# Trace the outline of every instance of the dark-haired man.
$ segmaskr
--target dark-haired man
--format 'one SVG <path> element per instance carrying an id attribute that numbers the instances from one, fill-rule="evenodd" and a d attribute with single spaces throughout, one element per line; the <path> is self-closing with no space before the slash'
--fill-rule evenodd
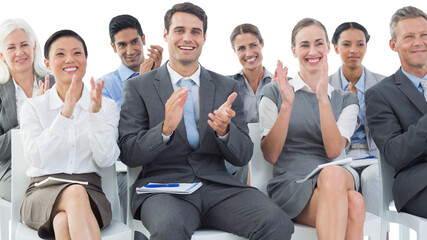
<path id="1" fill-rule="evenodd" d="M 111 45 L 115 53 L 117 53 L 121 60 L 121 63 L 118 69 L 100 78 L 97 81 L 104 79 L 105 84 L 103 90 L 103 95 L 112 99 L 115 100 L 120 110 L 122 96 L 123 83 L 130 78 L 143 73 L 150 71 L 159 67 L 161 63 L 163 48 L 157 45 L 152 45 L 147 49 L 149 57 L 145 60 L 143 50 L 143 45 L 145 45 L 145 35 L 144 35 L 139 22 L 136 18 L 130 15 L 119 15 L 111 19 L 109 26 L 109 32 L 111 41 Z"/>
<path id="2" fill-rule="evenodd" d="M 143 33 L 140 23 L 134 16 L 124 14 L 126 15 L 119 15 L 111 19 L 109 26 L 109 33 L 111 41 L 111 45 L 115 53 L 117 53 L 121 60 L 121 63 L 118 69 L 98 79 L 97 82 L 104 78 L 104 87 L 102 91 L 103 96 L 113 99 L 119 108 L 121 107 L 122 93 L 124 82 L 133 77 L 159 67 L 161 63 L 163 48 L 157 45 L 152 45 L 148 50 L 149 54 L 147 59 L 144 58 L 143 47 L 145 44 L 145 36 Z M 126 172 L 122 170 L 117 174 L 117 178 L 119 189 L 120 204 L 122 211 L 122 221 L 126 223 L 127 191 L 127 185 Z"/>
<path id="3" fill-rule="evenodd" d="M 192 194 L 185 195 L 165 194 L 133 194 L 131 210 L 134 218 L 140 219 L 151 234 L 150 239 L 189 239 L 197 228 L 208 228 L 221 230 L 251 239 L 290 239 L 293 229 L 293 224 L 288 215 L 263 193 L 242 183 L 227 172 L 224 163 L 224 159 L 237 166 L 246 165 L 252 156 L 253 146 L 243 114 L 243 103 L 237 93 L 239 86 L 236 81 L 203 68 L 198 61 L 206 39 L 207 17 L 203 9 L 191 3 L 175 4 L 165 15 L 164 39 L 168 43 L 169 61 L 157 69 L 127 81 L 124 86 L 121 119 L 119 125 L 119 143 L 122 161 L 130 167 L 143 166 L 143 171 L 138 178 L 132 188 L 143 186 L 149 183 L 185 183 L 202 182 L 202 186 Z"/>

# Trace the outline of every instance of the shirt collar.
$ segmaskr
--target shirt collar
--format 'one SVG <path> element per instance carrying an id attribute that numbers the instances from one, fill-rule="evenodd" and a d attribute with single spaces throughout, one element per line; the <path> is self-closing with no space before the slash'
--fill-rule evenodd
<path id="1" fill-rule="evenodd" d="M 170 63 L 168 61 L 167 67 L 171 80 L 171 81 L 173 85 L 177 84 L 178 81 L 185 77 L 182 76 L 174 70 L 172 68 L 170 65 Z M 194 74 L 188 77 L 189 78 L 193 80 L 197 86 L 200 86 L 200 78 L 201 68 L 199 63 L 198 68 Z"/>
<path id="2" fill-rule="evenodd" d="M 126 66 L 122 63 L 121 63 L 117 71 L 118 71 L 119 77 L 120 75 L 120 80 L 123 82 L 130 78 L 135 72 Z"/>
<path id="3" fill-rule="evenodd" d="M 298 73 L 294 78 L 289 81 L 290 85 L 294 87 L 294 92 L 300 90 L 313 93 L 312 89 L 303 81 Z M 328 95 L 331 100 L 331 94 L 334 89 L 333 86 L 331 86 L 328 82 Z"/>
<path id="4" fill-rule="evenodd" d="M 263 67 L 264 73 L 262 79 L 263 80 L 267 78 L 273 79 L 271 78 L 273 78 L 273 74 L 268 71 L 265 67 Z M 241 70 L 238 74 L 245 78 L 246 79 L 243 72 L 243 69 L 241 69 Z"/>
<path id="5" fill-rule="evenodd" d="M 14 78 L 12 78 L 15 88 L 15 91 L 19 91 L 17 90 L 22 89 L 16 82 Z M 39 86 L 36 80 L 36 77 L 34 77 L 33 91 L 34 89 L 38 90 L 39 88 Z"/>
<path id="6" fill-rule="evenodd" d="M 362 74 L 357 82 L 355 86 L 359 92 L 360 92 L 364 93 L 365 89 L 365 69 L 363 68 Z M 340 73 L 341 85 L 343 86 L 343 90 L 346 90 L 348 86 L 349 82 L 348 81 L 345 77 L 342 71 L 342 69 L 340 66 Z"/>
<path id="7" fill-rule="evenodd" d="M 420 85 L 421 78 L 420 78 L 409 73 L 403 70 L 403 68 L 401 68 L 402 71 L 405 76 L 409 78 L 409 79 L 414 85 L 414 86 L 418 88 Z M 427 74 L 421 79 L 423 79 L 427 80 Z"/>
<path id="8" fill-rule="evenodd" d="M 44 94 L 49 94 L 48 97 L 49 95 L 50 110 L 54 110 L 62 107 L 64 103 L 59 96 L 59 95 L 56 88 L 56 84 Z M 83 89 L 81 98 L 78 101 L 76 105 L 78 105 L 82 108 L 86 110 L 88 110 L 91 104 L 90 101 L 89 92 L 85 87 L 83 84 Z"/>

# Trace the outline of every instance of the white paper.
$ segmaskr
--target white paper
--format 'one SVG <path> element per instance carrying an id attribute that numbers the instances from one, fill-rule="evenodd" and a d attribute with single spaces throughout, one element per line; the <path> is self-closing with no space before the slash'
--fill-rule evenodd
<path id="1" fill-rule="evenodd" d="M 304 178 L 296 181 L 297 183 L 301 183 L 307 180 L 312 177 L 316 174 L 322 169 L 327 166 L 333 165 L 337 165 L 342 166 L 347 165 L 353 162 L 351 157 L 348 158 L 346 158 L 319 165 L 311 172 Z"/>
<path id="2" fill-rule="evenodd" d="M 142 187 L 137 187 L 136 190 L 137 194 L 154 193 L 160 193 L 181 194 L 191 194 L 202 186 L 202 182 L 198 182 L 194 183 L 179 183 L 179 187 L 161 187 L 149 188 L 144 186 Z M 163 185 L 166 183 L 149 183 L 148 185 L 156 184 Z M 172 183 L 167 183 L 170 184 Z"/>
<path id="3" fill-rule="evenodd" d="M 373 164 L 378 163 L 378 159 L 376 158 L 368 158 L 370 159 L 365 159 L 355 160 L 351 162 L 350 166 L 354 168 L 362 167 L 364 166 L 368 166 Z"/>
<path id="4" fill-rule="evenodd" d="M 70 183 L 86 185 L 89 183 L 87 182 L 80 181 L 65 179 L 53 177 L 49 177 L 44 180 L 37 183 L 35 183 L 36 188 L 37 187 L 43 185 L 43 187 L 49 186 L 52 185 L 66 183 Z"/>

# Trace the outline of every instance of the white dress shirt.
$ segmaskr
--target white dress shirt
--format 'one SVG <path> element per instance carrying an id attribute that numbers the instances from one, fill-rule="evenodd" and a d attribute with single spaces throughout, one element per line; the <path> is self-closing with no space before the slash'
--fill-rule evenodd
<path id="1" fill-rule="evenodd" d="M 351 104 L 343 109 L 338 118 L 337 123 L 338 128 L 342 136 L 348 140 L 349 144 L 352 136 L 357 124 L 357 116 L 359 109 L 358 104 Z M 261 135 L 262 137 L 267 135 L 272 128 L 278 116 L 278 106 L 270 99 L 266 97 L 262 97 L 260 104 L 260 127 L 262 132 Z M 304 82 L 298 74 L 293 79 L 289 81 L 290 85 L 293 86 L 295 92 L 300 90 L 308 92 L 313 92 L 309 86 Z M 329 83 L 328 86 L 328 95 L 331 99 L 331 94 L 334 89 Z"/>
<path id="2" fill-rule="evenodd" d="M 90 108 L 92 104 L 90 100 L 90 92 L 84 86 L 81 97 L 75 106 L 72 116 L 69 118 L 63 117 L 60 113 L 64 103 L 60 98 L 55 85 L 43 95 L 33 99 L 28 99 L 22 107 L 21 116 L 21 134 L 23 141 L 25 159 L 30 163 L 30 167 L 27 171 L 28 177 L 34 177 L 58 173 L 75 174 L 95 172 L 101 176 L 100 169 L 113 165 L 119 156 L 120 152 L 117 144 L 118 132 L 119 111 L 115 102 L 109 98 L 103 97 L 101 110 L 97 113 L 90 112 Z"/>
<path id="3" fill-rule="evenodd" d="M 15 79 L 12 78 L 15 88 L 16 105 L 17 115 L 18 124 L 20 121 L 20 111 L 23 105 L 27 98 L 27 97 L 23 89 L 16 83 Z M 39 88 L 36 78 L 34 76 L 34 82 L 33 86 L 32 97 L 30 98 L 35 98 L 37 95 Z"/>

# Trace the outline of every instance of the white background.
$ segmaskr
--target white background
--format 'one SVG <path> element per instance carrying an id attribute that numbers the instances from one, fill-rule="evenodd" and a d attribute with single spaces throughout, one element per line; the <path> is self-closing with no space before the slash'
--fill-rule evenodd
<path id="1" fill-rule="evenodd" d="M 204 67 L 225 75 L 233 74 L 239 71 L 241 67 L 229 41 L 229 37 L 234 27 L 242 23 L 251 23 L 258 26 L 265 41 L 265 46 L 263 50 L 264 64 L 270 72 L 274 72 L 275 66 L 278 59 L 282 60 L 289 68 L 289 75 L 294 76 L 298 70 L 297 60 L 292 56 L 290 48 L 290 38 L 292 29 L 299 20 L 306 17 L 312 17 L 322 22 L 326 26 L 330 39 L 336 27 L 344 21 L 354 21 L 358 22 L 366 27 L 371 36 L 368 46 L 368 50 L 364 60 L 364 65 L 372 71 L 386 75 L 390 75 L 396 71 L 400 65 L 397 54 L 390 49 L 388 43 L 390 38 L 389 29 L 389 22 L 392 15 L 397 9 L 407 5 L 413 5 L 427 12 L 427 0 L 389 0 L 385 1 L 369 0 L 356 0 L 352 1 L 340 0 L 318 1 L 312 0 L 295 0 L 291 1 L 275 0 L 213 0 L 209 1 L 195 0 L 194 3 L 202 7 L 208 15 L 208 23 L 207 38 L 200 61 Z M 156 44 L 164 47 L 163 62 L 168 59 L 167 46 L 163 38 L 164 23 L 163 18 L 166 11 L 174 4 L 181 1 L 161 0 L 154 1 L 138 0 L 95 1 L 87 0 L 75 0 L 71 1 L 53 0 L 23 0 L 2 0 L 0 18 L 1 22 L 9 18 L 22 18 L 30 24 L 38 37 L 42 47 L 49 36 L 55 31 L 68 28 L 75 31 L 83 37 L 88 47 L 88 65 L 85 82 L 89 80 L 90 76 L 97 78 L 116 69 L 121 61 L 111 48 L 108 27 L 111 18 L 120 14 L 130 14 L 139 19 L 146 37 L 147 45 Z M 337 70 L 341 63 L 339 56 L 335 53 L 331 44 L 331 50 L 329 56 L 329 73 L 331 74 Z"/>
<path id="2" fill-rule="evenodd" d="M 195 0 L 191 1 L 203 8 L 208 16 L 208 23 L 207 40 L 200 61 L 204 67 L 225 75 L 233 74 L 239 71 L 241 67 L 231 47 L 229 37 L 234 27 L 242 23 L 251 23 L 259 27 L 265 42 L 265 46 L 263 50 L 264 64 L 270 72 L 274 72 L 276 62 L 280 58 L 289 68 L 289 75 L 294 76 L 298 70 L 297 60 L 292 56 L 290 48 L 290 38 L 292 29 L 299 20 L 306 17 L 312 17 L 322 22 L 326 26 L 330 39 L 336 27 L 343 22 L 350 21 L 355 21 L 365 26 L 371 36 L 368 46 L 368 50 L 364 60 L 364 65 L 372 71 L 386 75 L 391 75 L 399 68 L 400 64 L 397 54 L 390 49 L 388 43 L 390 38 L 389 27 L 390 18 L 397 9 L 407 5 L 415 6 L 426 12 L 427 8 L 427 0 L 355 0 L 351 1 L 341 0 L 292 0 L 288 1 L 280 0 Z M 57 0 L 2 0 L 0 7 L 0 22 L 10 18 L 23 18 L 31 25 L 38 37 L 42 48 L 47 38 L 57 30 L 68 29 L 76 31 L 86 42 L 88 49 L 88 65 L 85 82 L 89 81 L 90 76 L 97 78 L 116 69 L 121 61 L 111 48 L 108 27 L 111 18 L 120 14 L 130 14 L 138 18 L 146 35 L 146 43 L 160 45 L 165 49 L 163 56 L 163 62 L 168 59 L 167 46 L 163 39 L 163 18 L 165 13 L 174 4 L 181 1 L 163 0 L 152 1 L 142 0 L 106 0 L 102 1 L 80 0 L 67 1 Z M 331 44 L 331 51 L 329 55 L 329 73 L 331 74 L 337 70 L 341 63 L 339 56 L 334 51 Z M 392 224 L 391 240 L 397 239 L 397 227 Z"/>

